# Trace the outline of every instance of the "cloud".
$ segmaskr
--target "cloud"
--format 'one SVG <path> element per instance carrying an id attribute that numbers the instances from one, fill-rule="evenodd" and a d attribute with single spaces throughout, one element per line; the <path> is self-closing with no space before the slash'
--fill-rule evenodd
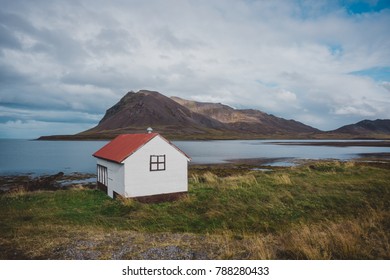
<path id="1" fill-rule="evenodd" d="M 101 119 L 102 115 L 90 114 L 89 113 L 68 111 L 48 110 L 31 109 L 31 107 L 25 108 L 19 108 L 15 105 L 13 109 L 10 103 L 7 107 L 0 106 L 0 122 L 1 124 L 1 119 L 6 120 L 16 120 L 25 122 L 27 121 L 34 120 L 46 122 L 67 123 L 86 123 L 91 125 L 97 122 Z"/>
<path id="2" fill-rule="evenodd" d="M 335 114 L 340 115 L 355 115 L 369 117 L 375 117 L 375 113 L 372 107 L 368 106 L 366 107 L 368 108 L 360 108 L 352 106 L 344 105 L 343 105 L 333 111 Z"/>
<path id="3" fill-rule="evenodd" d="M 11 109 L 25 110 L 21 120 L 27 134 L 35 133 L 34 122 L 60 122 L 76 116 L 75 125 L 96 121 L 96 116 L 100 116 L 129 90 L 153 89 L 169 96 L 174 95 L 204 101 L 222 102 L 237 108 L 254 108 L 286 118 L 296 119 L 323 129 L 331 129 L 366 118 L 390 118 L 388 110 L 389 76 L 384 74 L 390 66 L 390 37 L 387 30 L 390 25 L 390 10 L 385 1 L 365 2 L 359 6 L 357 1 L 177 1 L 173 0 L 165 1 L 90 1 L 0 1 L 2 8 L 0 15 L 0 104 L 9 115 L 2 117 L 10 123 L 2 128 L 12 131 L 13 120 L 16 128 L 18 118 Z M 40 119 L 36 111 L 60 112 L 60 114 L 47 114 L 44 120 Z M 50 133 L 55 133 L 54 128 L 50 126 Z"/>
<path id="4" fill-rule="evenodd" d="M 12 31 L 7 28 L 4 26 L 0 26 L 0 45 L 2 48 L 15 49 L 21 49 L 21 44 L 19 41 L 12 32 Z"/>
<path id="5" fill-rule="evenodd" d="M 390 82 L 383 82 L 379 84 L 381 85 L 381 86 L 390 92 Z"/>

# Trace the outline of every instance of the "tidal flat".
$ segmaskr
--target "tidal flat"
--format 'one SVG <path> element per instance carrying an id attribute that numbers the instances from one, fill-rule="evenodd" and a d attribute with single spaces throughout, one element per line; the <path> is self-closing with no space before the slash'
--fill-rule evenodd
<path id="1" fill-rule="evenodd" d="M 238 162 L 230 164 L 192 165 L 189 171 L 189 193 L 178 201 L 152 204 L 141 203 L 130 199 L 111 199 L 103 193 L 94 189 L 92 183 L 80 184 L 66 188 L 23 188 L 23 182 L 14 177 L 19 186 L 0 193 L 0 259 L 309 259 L 390 259 L 390 163 L 387 159 L 375 160 L 346 161 L 306 161 L 292 167 L 260 167 L 252 162 Z M 0 177 L 0 183 L 12 184 L 12 178 Z"/>

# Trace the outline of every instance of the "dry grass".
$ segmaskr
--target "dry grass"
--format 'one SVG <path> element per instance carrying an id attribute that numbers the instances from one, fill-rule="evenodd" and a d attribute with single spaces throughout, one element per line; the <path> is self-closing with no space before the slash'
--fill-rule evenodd
<path id="1" fill-rule="evenodd" d="M 275 250 L 277 243 L 277 241 L 273 235 L 246 235 L 243 244 L 245 252 L 247 252 L 247 259 L 255 259 L 267 260 L 276 259 Z"/>
<path id="2" fill-rule="evenodd" d="M 226 177 L 222 179 L 222 183 L 220 186 L 231 188 L 244 188 L 250 186 L 259 184 L 256 178 L 253 174 L 247 174 L 245 175 L 235 175 Z"/>
<path id="3" fill-rule="evenodd" d="M 242 175 L 233 175 L 224 177 L 220 177 L 215 174 L 211 172 L 206 172 L 202 174 L 191 174 L 190 178 L 190 182 L 195 185 L 205 184 L 211 187 L 226 189 L 227 188 L 240 188 L 252 185 L 259 184 L 255 175 L 250 173 Z"/>
<path id="4" fill-rule="evenodd" d="M 390 251 L 389 234 L 383 224 L 388 221 L 388 214 L 374 211 L 366 216 L 352 220 L 341 221 L 337 222 L 324 222 L 317 224 L 307 225 L 303 224 L 290 231 L 279 234 L 251 234 L 245 233 L 238 237 L 232 232 L 228 231 L 218 237 L 214 236 L 214 240 L 217 240 L 218 246 L 221 250 L 220 258 L 225 259 L 298 259 L 318 260 L 339 259 L 389 259 L 390 255 Z"/>
<path id="5" fill-rule="evenodd" d="M 20 197 L 27 194 L 28 192 L 25 188 L 21 186 L 22 187 L 15 188 L 13 189 L 9 192 L 8 193 L 9 197 L 11 197 L 15 198 Z"/>
<path id="6" fill-rule="evenodd" d="M 191 174 L 190 180 L 191 182 L 196 184 L 203 183 L 217 183 L 219 179 L 219 177 L 211 172 L 210 173 L 209 171 L 202 174 Z"/>
<path id="7" fill-rule="evenodd" d="M 302 225 L 285 233 L 271 234 L 236 233 L 230 230 L 225 230 L 218 234 L 164 233 L 152 233 L 112 229 L 108 231 L 94 227 L 73 227 L 40 225 L 38 228 L 26 225 L 14 231 L 12 238 L 0 239 L 0 258 L 12 259 L 12 253 L 16 259 L 143 259 L 146 255 L 148 259 L 175 258 L 194 259 L 315 259 L 389 259 L 390 247 L 388 233 L 382 224 L 388 220 L 388 214 L 374 212 L 366 216 L 358 219 L 338 222 L 326 222 L 309 225 Z M 176 248 L 174 252 L 169 252 L 168 248 Z"/>
<path id="8" fill-rule="evenodd" d="M 201 177 L 201 182 L 210 183 L 214 183 L 218 182 L 219 179 L 217 175 L 216 175 L 211 172 L 207 172 L 202 175 L 201 175 L 200 179 Z"/>
<path id="9" fill-rule="evenodd" d="M 382 226 L 388 218 L 388 214 L 380 213 L 373 211 L 369 215 L 356 219 L 337 222 L 330 222 L 313 225 L 302 225 L 298 228 L 280 236 L 280 242 L 282 250 L 278 254 L 278 258 L 299 259 L 388 259 L 390 250 L 389 237 L 387 230 Z"/>
<path id="10" fill-rule="evenodd" d="M 272 176 L 275 183 L 279 185 L 292 185 L 292 182 L 290 176 L 287 174 L 284 173 L 280 174 L 270 175 Z"/>

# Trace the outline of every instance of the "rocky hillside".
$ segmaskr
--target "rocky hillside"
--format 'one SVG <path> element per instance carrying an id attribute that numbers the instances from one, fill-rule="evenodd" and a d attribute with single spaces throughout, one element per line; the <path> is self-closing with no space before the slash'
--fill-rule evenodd
<path id="1" fill-rule="evenodd" d="M 139 129 L 143 131 L 149 126 L 156 128 L 175 129 L 183 129 L 190 130 L 194 132 L 201 132 L 206 128 L 210 129 L 223 130 L 225 125 L 216 120 L 191 111 L 190 110 L 158 92 L 142 90 L 136 93 L 134 92 L 129 92 L 116 104 L 107 110 L 104 116 L 97 126 L 83 133 L 83 134 L 90 133 L 111 132 L 126 130 L 131 131 Z"/>
<path id="2" fill-rule="evenodd" d="M 173 100 L 194 112 L 208 116 L 227 125 L 232 129 L 237 131 L 264 134 L 304 133 L 309 133 L 318 132 L 318 130 L 302 123 L 292 120 L 288 120 L 271 115 L 258 110 L 247 109 L 241 110 L 234 109 L 226 105 L 219 103 L 208 103 L 185 100 L 177 97 L 172 97 Z"/>

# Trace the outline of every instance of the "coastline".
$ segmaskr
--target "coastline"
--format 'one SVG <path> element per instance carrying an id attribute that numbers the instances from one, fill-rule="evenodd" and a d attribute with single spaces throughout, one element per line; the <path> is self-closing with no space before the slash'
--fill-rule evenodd
<path id="1" fill-rule="evenodd" d="M 32 173 L 20 174 L 6 174 L 0 175 L 0 193 L 17 192 L 48 191 L 65 190 L 81 188 L 94 189 L 96 185 L 96 175 L 89 173 L 80 173 L 78 172 L 66 174 L 62 172 L 57 173 L 41 175 L 36 175 Z"/>
<path id="2" fill-rule="evenodd" d="M 269 142 L 269 144 L 285 145 L 306 146 L 320 146 L 343 147 L 353 147 L 357 146 L 366 147 L 390 147 L 390 141 L 388 140 L 379 140 L 381 139 L 369 140 L 362 141 L 360 140 L 349 140 L 341 139 L 337 141 L 317 140 L 317 141 L 310 139 L 310 140 L 303 142 L 296 141 L 292 142 L 287 141 L 283 142 L 279 142 L 277 141 L 273 142 Z"/>
<path id="3" fill-rule="evenodd" d="M 299 159 L 290 157 L 278 158 L 251 158 L 231 159 L 221 163 L 210 163 L 198 164 L 200 163 L 189 164 L 189 174 L 196 172 L 206 172 L 211 171 L 220 176 L 226 176 L 226 174 L 242 174 L 254 170 L 258 170 L 269 171 L 293 167 L 297 167 L 309 163 L 313 163 L 335 161 L 346 162 L 350 161 L 359 164 L 369 163 L 371 165 L 389 165 L 390 169 L 390 153 L 381 152 L 383 153 L 361 153 L 357 158 L 345 160 L 333 159 Z M 96 173 L 80 172 L 65 173 L 61 171 L 46 174 L 22 173 L 0 174 L 0 193 L 19 191 L 23 190 L 26 191 L 51 190 L 50 191 L 82 188 L 95 189 L 96 185 Z M 274 163 L 283 163 L 275 166 Z M 388 147 L 386 146 L 378 146 L 381 147 Z"/>
<path id="4" fill-rule="evenodd" d="M 330 143 L 333 140 L 357 141 L 376 140 L 390 141 L 390 134 L 369 134 L 365 135 L 353 134 L 347 134 L 343 133 L 337 134 L 324 132 L 318 133 L 279 134 L 260 134 L 252 133 L 244 134 L 246 133 L 218 134 L 190 134 L 186 135 L 175 133 L 166 133 L 162 131 L 155 130 L 171 141 L 197 141 L 220 140 L 295 140 L 329 140 Z M 122 133 L 112 134 L 105 134 L 86 134 L 64 135 L 52 135 L 42 136 L 33 140 L 42 141 L 95 141 L 106 141 L 111 140 Z M 121 132 L 124 133 L 135 133 L 133 132 Z"/>

